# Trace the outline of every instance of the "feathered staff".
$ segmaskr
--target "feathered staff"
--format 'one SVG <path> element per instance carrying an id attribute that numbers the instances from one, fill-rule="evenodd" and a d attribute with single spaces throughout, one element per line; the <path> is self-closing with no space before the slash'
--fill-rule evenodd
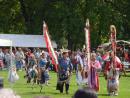
<path id="1" fill-rule="evenodd" d="M 86 50 L 87 54 L 86 52 L 87 56 L 87 63 L 89 70 L 90 68 L 90 32 L 89 27 L 90 27 L 89 23 L 89 19 L 86 20 L 85 33 L 85 40 Z"/>
<path id="2" fill-rule="evenodd" d="M 115 60 L 116 54 L 116 27 L 113 25 L 111 25 L 110 28 L 110 41 L 112 46 L 112 50 L 113 54 L 111 55 L 113 55 L 112 62 L 113 60 L 112 64 L 113 62 L 112 67 L 114 69 L 115 69 L 116 59 Z"/>

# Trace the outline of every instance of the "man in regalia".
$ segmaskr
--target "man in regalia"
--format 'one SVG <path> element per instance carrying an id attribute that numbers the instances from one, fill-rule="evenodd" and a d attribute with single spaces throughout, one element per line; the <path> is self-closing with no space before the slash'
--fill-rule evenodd
<path id="1" fill-rule="evenodd" d="M 60 90 L 60 93 L 63 93 L 64 84 L 65 84 L 66 94 L 68 94 L 69 87 L 71 74 L 73 67 L 72 69 L 72 65 L 69 57 L 68 52 L 66 49 L 65 52 L 64 50 L 62 54 L 63 56 L 58 60 L 59 64 L 58 77 L 57 91 L 58 90 Z"/>
<path id="2" fill-rule="evenodd" d="M 112 51 L 110 54 L 109 60 L 110 58 L 110 60 L 106 62 L 105 68 L 104 71 L 106 78 L 107 81 L 107 85 L 108 95 L 116 95 L 117 96 L 118 95 L 119 85 L 119 74 L 122 69 L 122 64 L 120 60 L 116 55 L 114 58 L 114 54 Z M 115 61 L 115 66 L 114 64 Z"/>

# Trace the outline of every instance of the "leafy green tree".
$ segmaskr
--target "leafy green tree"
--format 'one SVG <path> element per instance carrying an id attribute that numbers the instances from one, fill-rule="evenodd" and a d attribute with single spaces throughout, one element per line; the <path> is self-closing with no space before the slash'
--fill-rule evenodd
<path id="1" fill-rule="evenodd" d="M 59 47 L 66 46 L 70 49 L 82 48 L 83 44 L 85 43 L 84 30 L 86 19 L 89 18 L 90 22 L 91 41 L 91 45 L 92 47 L 96 47 L 100 44 L 108 41 L 109 39 L 109 27 L 112 23 L 116 26 L 117 30 L 117 37 L 118 39 L 122 39 L 129 40 L 130 33 L 130 22 L 129 24 L 130 18 L 130 1 L 128 0 L 116 0 L 0 0 L 0 33 L 16 33 L 21 34 L 19 33 L 32 34 L 42 34 L 42 29 L 43 19 L 47 24 L 49 29 L 49 33 L 52 39 L 56 41 L 58 43 Z"/>

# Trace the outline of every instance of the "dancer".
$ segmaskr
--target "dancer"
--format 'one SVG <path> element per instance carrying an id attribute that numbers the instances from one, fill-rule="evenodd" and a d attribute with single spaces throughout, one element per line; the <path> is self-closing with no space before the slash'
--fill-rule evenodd
<path id="1" fill-rule="evenodd" d="M 122 68 L 122 65 L 120 60 L 116 55 L 116 29 L 114 25 L 111 25 L 110 28 L 110 41 L 112 46 L 111 49 L 112 47 L 112 52 L 110 54 L 110 61 L 106 62 L 105 71 L 104 71 L 107 81 L 107 85 L 108 95 L 116 95 L 117 96 L 118 95 L 119 85 L 119 73 Z"/>
<path id="2" fill-rule="evenodd" d="M 57 90 L 60 90 L 60 93 L 63 93 L 63 88 L 65 83 L 66 94 L 68 94 L 70 81 L 72 69 L 73 69 L 72 66 L 72 65 L 68 56 L 68 51 L 63 51 L 62 55 L 64 56 L 60 58 L 59 61 L 59 66 L 58 77 Z"/>
<path id="3" fill-rule="evenodd" d="M 90 67 L 88 75 L 88 86 L 93 89 L 97 92 L 99 91 L 99 78 L 98 73 L 101 69 L 101 66 L 99 61 L 97 60 L 96 59 L 96 54 L 95 53 L 91 53 L 91 56 Z"/>

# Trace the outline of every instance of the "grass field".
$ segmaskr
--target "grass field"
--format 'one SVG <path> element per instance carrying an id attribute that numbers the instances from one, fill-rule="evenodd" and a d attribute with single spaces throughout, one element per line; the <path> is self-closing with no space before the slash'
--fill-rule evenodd
<path id="1" fill-rule="evenodd" d="M 27 84 L 26 85 L 26 80 L 23 78 L 24 74 L 24 72 L 18 72 L 18 73 L 20 77 L 20 79 L 13 85 L 12 89 L 19 95 L 23 98 L 33 98 L 35 96 L 41 95 L 45 96 L 43 95 L 51 96 L 53 98 L 70 98 L 72 97 L 74 93 L 78 88 L 76 84 L 76 81 L 75 74 L 73 74 L 71 81 L 69 93 L 67 96 L 65 93 L 61 94 L 60 95 L 59 91 L 56 91 L 56 82 L 57 78 L 56 77 L 56 73 L 52 72 L 50 72 L 51 79 L 49 83 L 50 83 L 49 86 L 44 86 L 43 91 L 42 89 L 42 93 L 38 92 L 40 91 L 40 87 L 37 85 L 36 84 L 33 90 L 31 87 L 31 85 Z M 112 96 L 110 97 L 106 95 L 107 93 L 106 86 L 106 82 L 104 78 L 105 77 L 100 77 L 100 91 L 98 95 L 98 98 L 130 98 L 130 75 L 129 73 L 127 77 L 123 77 L 123 75 L 120 80 L 120 88 L 119 95 L 117 96 Z M 8 82 L 7 80 L 8 74 L 8 72 L 6 71 L 0 71 L 0 76 L 4 77 L 4 86 L 7 88 L 11 88 L 11 86 Z"/>

